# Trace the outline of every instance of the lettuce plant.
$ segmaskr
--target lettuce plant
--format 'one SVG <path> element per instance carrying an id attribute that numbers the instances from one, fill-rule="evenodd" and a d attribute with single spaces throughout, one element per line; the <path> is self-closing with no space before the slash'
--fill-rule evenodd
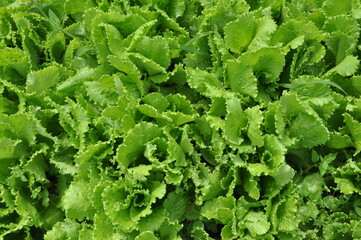
<path id="1" fill-rule="evenodd" d="M 245 239 L 361 239 L 361 80 L 359 64 L 361 53 L 360 33 L 361 5 L 358 0 L 94 0 L 2 0 L 0 4 L 0 239 L 102 239 L 168 240 Z"/>

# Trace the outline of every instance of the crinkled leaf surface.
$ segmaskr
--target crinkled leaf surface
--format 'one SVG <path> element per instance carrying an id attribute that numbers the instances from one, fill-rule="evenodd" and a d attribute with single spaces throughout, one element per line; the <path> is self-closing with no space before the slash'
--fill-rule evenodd
<path id="1" fill-rule="evenodd" d="M 361 239 L 361 167 L 360 162 L 361 140 L 361 121 L 360 32 L 361 6 L 358 0 L 233 0 L 161 0 L 117 1 L 71 0 L 31 0 L 25 1 L 3 0 L 0 4 L 0 239 L 102 239 L 169 240 L 192 239 L 200 240 L 223 239 Z"/>

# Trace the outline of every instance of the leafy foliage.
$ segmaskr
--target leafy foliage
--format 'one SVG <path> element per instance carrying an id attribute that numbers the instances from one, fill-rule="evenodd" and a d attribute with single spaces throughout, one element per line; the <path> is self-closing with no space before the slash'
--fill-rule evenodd
<path id="1" fill-rule="evenodd" d="M 8 0 L 0 2 L 0 239 L 111 239 L 160 240 L 197 239 L 361 239 L 361 113 L 360 38 L 361 4 L 354 0 L 216 0 L 212 1 L 176 0 L 116 0 L 112 1 L 90 0 Z"/>

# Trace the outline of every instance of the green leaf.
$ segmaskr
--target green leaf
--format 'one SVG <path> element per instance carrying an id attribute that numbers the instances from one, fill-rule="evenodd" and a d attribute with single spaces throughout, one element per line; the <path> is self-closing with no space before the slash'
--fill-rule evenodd
<path id="1" fill-rule="evenodd" d="M 160 238 L 167 239 L 178 239 L 178 233 L 182 228 L 184 226 L 176 222 L 171 222 L 166 220 L 164 222 L 159 230 L 159 232 Z"/>
<path id="2" fill-rule="evenodd" d="M 186 157 L 185 159 L 185 154 L 181 146 L 171 137 L 169 137 L 168 140 L 169 149 L 168 152 L 168 159 L 172 160 L 170 161 L 175 161 L 175 165 L 178 166 L 186 166 L 187 164 Z"/>
<path id="3" fill-rule="evenodd" d="M 280 186 L 284 186 L 291 181 L 291 180 L 295 174 L 295 171 L 288 165 L 283 165 L 278 171 L 271 174 L 270 175 L 274 178 L 277 185 Z"/>
<path id="4" fill-rule="evenodd" d="M 26 152 L 21 145 L 20 146 L 21 140 L 13 140 L 9 138 L 4 138 L 0 140 L 0 143 L 2 147 L 0 151 L 0 159 L 4 160 L 9 159 L 9 160 L 16 159 L 27 153 Z M 4 167 L 0 169 L 8 169 Z"/>
<path id="5" fill-rule="evenodd" d="M 129 56 L 129 58 L 141 71 L 146 72 L 152 77 L 155 77 L 160 75 L 166 73 L 165 68 L 163 67 L 153 60 L 146 57 L 138 53 L 130 53 Z M 163 82 L 168 79 L 163 80 L 161 81 L 154 81 L 159 83 L 162 82 Z"/>
<path id="6" fill-rule="evenodd" d="M 10 116 L 4 115 L 0 115 L 0 122 L 2 123 L 0 126 L 0 133 L 1 137 L 9 138 L 14 139 L 20 139 L 26 142 L 31 145 L 36 144 L 36 135 L 38 134 L 42 136 L 46 137 L 53 140 L 52 136 L 47 133 L 43 127 L 41 127 L 36 118 L 29 114 L 18 113 Z"/>
<path id="7" fill-rule="evenodd" d="M 29 224 L 40 227 L 39 226 L 43 223 L 42 222 L 41 216 L 39 211 L 34 203 L 34 201 L 24 194 L 18 192 L 18 193 L 15 198 L 15 202 L 14 202 L 17 208 L 16 209 L 17 213 L 25 218 L 29 218 Z"/>
<path id="8" fill-rule="evenodd" d="M 263 122 L 263 115 L 259 107 L 252 107 L 254 108 L 249 108 L 245 110 L 245 115 L 247 116 L 249 124 L 248 125 L 247 135 L 251 141 L 253 145 L 254 145 L 258 147 L 262 147 L 264 142 L 262 134 L 261 125 Z"/>
<path id="9" fill-rule="evenodd" d="M 242 15 L 235 21 L 231 22 L 227 24 L 224 30 L 225 32 L 225 42 L 227 47 L 232 51 L 236 53 L 241 53 L 248 45 L 251 41 L 252 40 L 255 27 L 255 19 L 253 15 L 249 13 L 246 13 Z"/>
<path id="10" fill-rule="evenodd" d="M 66 0 L 65 3 L 65 10 L 70 14 L 75 14 L 81 12 L 82 12 L 87 9 L 88 2 L 87 1 L 77 0 Z"/>
<path id="11" fill-rule="evenodd" d="M 300 192 L 303 196 L 307 196 L 310 200 L 316 201 L 320 199 L 323 191 L 324 183 L 324 179 L 322 178 L 320 174 L 317 173 L 306 176 L 305 179 L 304 177 L 301 187 Z"/>
<path id="12" fill-rule="evenodd" d="M 355 148 L 356 146 L 356 152 L 354 153 L 355 157 L 361 150 L 361 123 L 353 119 L 352 116 L 347 113 L 345 113 L 344 116 L 346 125 L 350 132 L 354 143 Z"/>
<path id="13" fill-rule="evenodd" d="M 158 239 L 153 233 L 149 231 L 144 231 L 146 232 L 143 232 L 136 237 L 135 240 L 158 240 Z"/>
<path id="14" fill-rule="evenodd" d="M 3 138 L 0 142 L 2 148 L 0 151 L 0 181 L 1 183 L 5 183 L 8 177 L 10 176 L 11 172 L 11 167 L 16 165 L 17 163 L 16 159 L 27 155 L 27 153 L 23 146 L 20 144 L 22 140 L 14 140 L 7 138 Z"/>
<path id="15" fill-rule="evenodd" d="M 83 83 L 86 87 L 86 93 L 89 97 L 95 103 L 100 106 L 104 106 L 115 105 L 118 101 L 119 97 L 119 93 L 116 88 L 115 81 L 116 83 L 117 79 L 115 76 L 105 76 L 107 75 L 100 77 L 99 81 L 90 81 Z"/>
<path id="16" fill-rule="evenodd" d="M 351 194 L 355 192 L 358 193 L 360 193 L 361 191 L 360 189 L 356 187 L 350 179 L 342 178 L 336 178 L 334 179 L 335 183 L 337 183 L 340 190 L 343 194 Z"/>
<path id="17" fill-rule="evenodd" d="M 54 150 L 51 154 L 50 162 L 56 166 L 59 170 L 60 173 L 65 174 L 71 174 L 73 175 L 78 172 L 79 169 L 78 166 L 75 166 L 74 161 L 74 155 L 75 155 L 77 151 L 73 149 L 71 145 L 67 145 L 71 143 L 65 142 L 59 142 L 54 146 Z"/>
<path id="18" fill-rule="evenodd" d="M 128 196 L 125 194 L 129 194 L 129 190 L 123 186 L 116 186 L 120 183 L 114 185 L 111 187 L 109 186 L 105 188 L 102 194 L 102 198 L 104 206 L 104 211 L 111 221 L 113 225 L 117 225 L 124 231 L 128 232 L 133 230 L 135 225 L 134 221 L 130 218 L 129 208 L 131 203 L 131 199 L 129 195 Z M 121 204 L 117 203 L 121 200 Z"/>
<path id="19" fill-rule="evenodd" d="M 83 180 L 78 180 L 71 183 L 69 187 L 65 192 L 62 199 L 62 205 L 66 212 L 67 217 L 79 220 L 83 220 L 85 218 L 92 218 L 95 212 L 92 202 L 90 198 L 90 194 L 93 186 L 87 182 Z"/>
<path id="20" fill-rule="evenodd" d="M 299 101 L 295 96 L 289 95 L 285 95 L 281 97 L 282 110 L 287 117 L 292 119 L 289 124 L 289 136 L 298 139 L 300 146 L 310 148 L 322 144 L 326 143 L 329 139 L 329 133 L 326 127 L 318 117 L 311 109 L 301 105 Z"/>
<path id="21" fill-rule="evenodd" d="M 219 197 L 209 201 L 207 201 L 202 208 L 201 211 L 202 216 L 203 216 L 209 219 L 216 219 L 222 222 L 222 223 L 226 223 L 230 221 L 234 218 L 234 214 L 235 200 L 233 197 Z"/>
<path id="22" fill-rule="evenodd" d="M 283 166 L 285 162 L 285 156 L 284 156 L 287 150 L 280 140 L 274 135 L 266 135 L 264 138 L 264 143 L 266 151 L 264 156 L 266 157 L 264 160 L 266 164 L 271 168 L 269 169 L 279 169 L 279 167 Z M 270 156 L 268 154 L 269 152 Z"/>
<path id="23" fill-rule="evenodd" d="M 144 95 L 144 83 L 141 79 L 141 74 L 139 70 L 135 64 L 127 58 L 113 55 L 109 55 L 108 58 L 110 64 L 117 69 L 122 73 L 126 74 L 128 76 L 123 81 L 129 84 L 130 83 L 135 85 L 139 91 L 141 95 Z"/>
<path id="24" fill-rule="evenodd" d="M 267 233 L 267 232 L 270 228 L 271 224 L 268 222 L 267 217 L 263 212 L 260 212 L 250 211 L 246 216 L 243 221 L 246 227 L 250 232 L 252 236 L 252 237 L 256 237 L 258 235 L 263 235 Z"/>
<path id="25" fill-rule="evenodd" d="M 338 0 L 326 0 L 323 5 L 323 8 L 326 14 L 330 16 L 332 16 L 342 14 L 347 14 L 351 11 L 352 7 L 352 0 L 336 1 Z"/>
<path id="26" fill-rule="evenodd" d="M 105 214 L 103 211 L 97 211 L 94 218 L 94 224 L 93 237 L 96 238 L 96 237 L 104 239 L 109 240 L 113 238 L 114 232 L 113 225 L 111 221 Z"/>
<path id="27" fill-rule="evenodd" d="M 169 215 L 169 221 L 173 221 L 177 220 L 181 222 L 184 217 L 187 205 L 188 205 L 188 199 L 186 195 L 182 192 L 179 192 L 175 191 L 170 193 L 169 193 L 167 197 L 164 202 L 164 206 L 167 211 Z"/>
<path id="28" fill-rule="evenodd" d="M 158 209 L 154 209 L 152 214 L 143 218 L 140 219 L 138 225 L 138 227 L 141 232 L 146 231 L 156 231 L 161 228 L 162 224 L 164 224 L 164 221 L 166 221 L 169 219 L 166 219 L 166 210 L 165 210 L 162 208 Z"/>
<path id="29" fill-rule="evenodd" d="M 354 56 L 347 56 L 334 68 L 336 72 L 343 76 L 349 76 L 355 73 L 359 67 L 359 60 Z"/>
<path id="30" fill-rule="evenodd" d="M 168 6 L 168 12 L 170 17 L 173 18 L 177 18 L 183 15 L 183 14 L 185 10 L 185 1 L 181 0 L 176 0 L 174 1 L 170 1 L 170 2 Z"/>
<path id="31" fill-rule="evenodd" d="M 278 229 L 282 231 L 292 231 L 297 229 L 300 221 L 297 216 L 297 214 L 296 214 L 298 210 L 297 205 L 297 199 L 295 198 L 289 198 L 278 206 L 278 210 L 277 214 L 278 220 Z"/>
<path id="32" fill-rule="evenodd" d="M 273 37 L 272 41 L 277 42 L 281 42 L 285 47 L 289 46 L 294 49 L 295 49 L 303 44 L 305 40 L 314 40 L 321 41 L 324 37 L 323 32 L 318 29 L 313 23 L 308 21 L 302 20 L 291 19 L 291 20 L 285 22 L 278 28 Z"/>
<path id="33" fill-rule="evenodd" d="M 55 66 L 50 66 L 48 67 L 38 71 L 29 73 L 27 77 L 26 86 L 26 88 L 27 92 L 31 92 L 40 93 L 47 90 L 57 83 L 60 79 L 62 75 L 59 68 Z"/>
<path id="34" fill-rule="evenodd" d="M 62 61 L 62 57 L 66 49 L 66 42 L 65 37 L 63 33 L 59 31 L 54 31 L 51 38 L 48 41 L 50 54 L 53 59 L 58 62 L 60 62 Z"/>
<path id="35" fill-rule="evenodd" d="M 250 51 L 269 46 L 271 46 L 270 41 L 271 37 L 276 30 L 277 29 L 277 25 L 272 18 L 267 17 L 263 17 L 263 18 L 256 19 L 256 29 L 252 40 L 248 47 L 249 52 Z"/>
<path id="36" fill-rule="evenodd" d="M 76 91 L 80 85 L 81 86 L 85 81 L 90 80 L 91 80 L 94 75 L 94 69 L 92 69 L 85 67 L 85 68 L 78 70 L 75 75 L 69 78 L 61 84 L 57 86 L 57 90 L 62 93 L 68 93 Z"/>
<path id="37" fill-rule="evenodd" d="M 326 86 L 328 85 L 332 86 L 338 89 L 346 95 L 348 94 L 345 91 L 341 86 L 336 83 L 326 80 L 315 79 L 306 77 L 307 76 L 303 76 L 298 79 L 293 82 L 295 83 L 287 84 L 278 84 L 283 87 L 293 89 L 297 89 L 295 90 L 299 95 L 303 95 L 305 97 L 310 96 L 308 97 L 312 100 L 310 101 L 316 102 L 317 100 L 322 101 L 322 100 L 326 101 L 330 101 L 330 96 L 328 87 Z M 322 105 L 324 105 L 323 102 Z M 324 98 L 322 99 L 319 98 Z"/>
<path id="38" fill-rule="evenodd" d="M 244 140 L 242 132 L 242 130 L 246 128 L 247 126 L 247 118 L 242 109 L 241 103 L 240 99 L 235 98 L 227 100 L 226 104 L 227 114 L 225 121 L 225 126 L 224 135 L 225 139 L 231 143 L 232 144 L 240 145 Z"/>
<path id="39" fill-rule="evenodd" d="M 257 80 L 255 76 L 253 75 L 253 71 L 251 67 L 238 61 L 232 60 L 228 60 L 226 66 L 226 76 L 227 80 L 229 83 L 232 91 L 239 92 L 239 93 L 251 96 L 255 98 L 256 97 L 258 93 L 257 84 Z"/>
<path id="40" fill-rule="evenodd" d="M 256 179 L 256 177 L 254 177 L 250 174 L 246 174 L 248 175 L 244 178 L 244 188 L 248 194 L 252 199 L 257 200 L 260 198 L 260 188 L 258 183 Z"/>
<path id="41" fill-rule="evenodd" d="M 160 128 L 153 124 L 144 122 L 137 125 L 131 130 L 130 130 L 125 138 L 123 143 L 118 147 L 117 152 L 116 160 L 125 168 L 132 164 L 136 163 L 139 158 L 141 158 L 143 153 L 145 149 L 145 144 L 150 141 L 157 137 L 164 136 Z"/>
<path id="42" fill-rule="evenodd" d="M 161 112 L 165 111 L 169 106 L 169 103 L 166 97 L 160 93 L 154 92 L 147 95 L 143 98 L 144 103 L 148 104 L 152 106 Z"/>
<path id="43" fill-rule="evenodd" d="M 24 167 L 24 171 L 29 172 L 27 173 L 32 174 L 37 181 L 45 183 L 49 181 L 48 180 L 46 176 L 46 172 L 49 171 L 49 167 L 44 158 L 44 155 L 48 154 L 47 153 L 47 147 L 43 147 L 43 148 L 39 150 L 32 155 L 29 160 Z"/>
<path id="44" fill-rule="evenodd" d="M 203 228 L 199 227 L 194 227 L 192 230 L 191 235 L 194 240 L 206 240 L 210 239 L 208 234 L 207 233 Z"/>
<path id="45" fill-rule="evenodd" d="M 2 48 L 4 49 L 0 49 L 0 68 L 1 70 L 4 66 L 7 71 L 6 71 L 0 75 L 6 75 L 7 72 L 10 76 L 10 71 L 15 71 L 16 73 L 22 75 L 20 76 L 25 77 L 28 73 L 30 65 L 26 54 L 27 53 L 16 48 Z M 14 81 L 14 78 L 10 80 Z"/>
<path id="46" fill-rule="evenodd" d="M 65 239 L 74 240 L 78 239 L 78 235 L 80 228 L 81 230 L 81 225 L 78 223 L 74 221 L 68 220 L 64 220 L 66 221 L 56 223 L 52 228 L 52 229 L 45 234 L 44 239 L 46 240 L 61 239 Z"/>
<path id="47" fill-rule="evenodd" d="M 199 69 L 188 69 L 187 75 L 188 75 L 187 81 L 190 87 L 196 90 L 200 93 L 205 93 L 207 90 L 207 86 L 212 86 L 217 88 L 221 88 L 222 87 L 222 83 L 217 79 L 216 75 Z"/>
<path id="48" fill-rule="evenodd" d="M 109 48 L 112 53 L 116 55 L 121 55 L 123 54 L 125 50 L 125 46 L 123 45 L 123 41 L 124 39 L 120 32 L 119 31 L 114 25 L 108 24 L 104 24 L 102 25 L 105 29 L 105 30 L 108 41 Z"/>
<path id="49" fill-rule="evenodd" d="M 169 47 L 166 40 L 164 38 L 160 37 L 156 37 L 152 38 L 145 37 L 136 44 L 135 45 L 135 51 L 150 59 L 151 59 L 163 67 L 166 68 L 169 66 L 170 62 L 170 54 Z"/>
<path id="50" fill-rule="evenodd" d="M 255 51 L 250 51 L 243 54 L 238 59 L 243 63 L 252 67 L 256 77 L 263 77 L 265 82 L 267 83 L 275 81 L 279 76 L 282 71 L 285 64 L 284 58 L 280 50 L 276 48 L 271 48 L 262 48 Z"/>
<path id="51" fill-rule="evenodd" d="M 312 116 L 307 114 L 299 113 L 295 119 L 294 119 L 290 128 L 290 137 L 296 137 L 300 139 L 299 144 L 302 146 L 310 148 L 318 145 L 323 144 L 329 139 L 329 134 L 327 128 L 318 120 Z"/>
<path id="52" fill-rule="evenodd" d="M 348 35 L 342 32 L 337 31 L 328 38 L 327 37 L 326 42 L 328 47 L 333 53 L 336 57 L 335 62 L 336 65 L 340 64 L 347 56 L 352 55 L 353 51 L 354 51 L 356 46 L 355 42 L 350 35 Z"/>

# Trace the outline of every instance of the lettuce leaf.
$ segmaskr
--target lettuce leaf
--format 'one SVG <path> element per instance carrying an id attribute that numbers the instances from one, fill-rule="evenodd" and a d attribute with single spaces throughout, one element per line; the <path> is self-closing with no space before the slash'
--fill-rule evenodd
<path id="1" fill-rule="evenodd" d="M 361 239 L 361 168 L 360 163 L 361 137 L 360 24 L 361 14 L 359 1 L 349 0 L 264 0 L 260 1 L 240 0 L 165 0 L 113 1 L 46 0 L 12 1 L 0 2 L 0 239 L 200 239 Z"/>

